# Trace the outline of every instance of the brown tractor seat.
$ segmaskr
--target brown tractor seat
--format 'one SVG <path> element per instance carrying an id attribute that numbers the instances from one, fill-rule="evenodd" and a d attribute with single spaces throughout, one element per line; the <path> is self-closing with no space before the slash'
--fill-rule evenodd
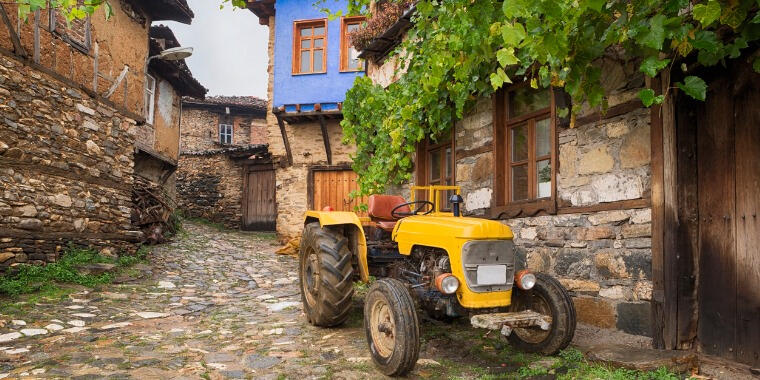
<path id="1" fill-rule="evenodd" d="M 372 195 L 369 197 L 368 214 L 371 220 L 377 224 L 380 228 L 386 231 L 392 231 L 395 226 L 398 219 L 391 214 L 394 208 L 407 202 L 403 197 L 392 195 Z M 399 209 L 398 212 L 407 213 L 411 211 L 409 206 L 406 206 Z"/>

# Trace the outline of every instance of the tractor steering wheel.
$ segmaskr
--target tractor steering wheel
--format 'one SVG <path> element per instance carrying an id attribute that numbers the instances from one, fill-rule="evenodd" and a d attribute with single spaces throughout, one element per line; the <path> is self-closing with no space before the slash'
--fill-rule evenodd
<path id="1" fill-rule="evenodd" d="M 409 202 L 401 204 L 395 207 L 391 212 L 391 216 L 397 219 L 401 219 L 405 217 L 416 215 L 420 214 L 427 206 L 431 209 L 421 214 L 423 215 L 427 215 L 433 212 L 435 208 L 434 203 L 424 200 L 419 200 L 417 201 Z M 401 212 L 397 210 L 409 206 L 416 205 L 419 204 L 419 207 L 410 212 Z M 412 207 L 409 208 L 412 209 Z"/>

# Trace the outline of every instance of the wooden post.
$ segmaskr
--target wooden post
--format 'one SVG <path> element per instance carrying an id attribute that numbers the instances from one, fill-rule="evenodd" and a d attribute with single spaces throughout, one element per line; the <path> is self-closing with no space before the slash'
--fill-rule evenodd
<path id="1" fill-rule="evenodd" d="M 328 132 L 325 120 L 323 115 L 319 115 L 319 120 L 321 128 L 322 135 L 325 147 L 328 165 L 332 165 L 332 153 L 329 138 Z"/>
<path id="2" fill-rule="evenodd" d="M 40 10 L 34 11 L 34 46 L 33 59 L 35 63 L 39 64 L 41 60 L 40 53 Z"/>
<path id="3" fill-rule="evenodd" d="M 293 159 L 291 150 L 285 126 L 281 116 L 278 114 L 274 116 L 276 116 L 281 133 L 288 160 L 288 163 L 291 167 L 293 164 Z"/>
<path id="4" fill-rule="evenodd" d="M 21 43 L 20 39 L 5 10 L 3 5 L 0 3 L 0 16 L 5 24 L 9 32 L 10 37 L 13 44 L 15 53 L 22 57 L 27 57 L 27 54 Z"/>
<path id="5" fill-rule="evenodd" d="M 96 41 L 94 44 L 94 71 L 92 88 L 95 93 L 97 93 L 98 89 L 99 75 L 99 45 Z M 105 97 L 108 98 L 108 96 Z"/>

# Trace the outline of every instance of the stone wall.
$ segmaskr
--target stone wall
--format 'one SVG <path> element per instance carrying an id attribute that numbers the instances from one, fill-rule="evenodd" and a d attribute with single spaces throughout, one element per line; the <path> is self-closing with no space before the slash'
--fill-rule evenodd
<path id="1" fill-rule="evenodd" d="M 242 221 L 242 167 L 235 161 L 231 159 L 225 154 L 203 155 L 183 154 L 180 158 L 177 176 L 178 207 L 185 216 L 203 218 L 213 222 L 220 223 L 230 229 L 240 229 Z"/>
<path id="2" fill-rule="evenodd" d="M 208 110 L 191 108 L 186 106 L 183 110 L 181 126 L 181 152 L 194 152 L 219 148 L 223 146 L 219 143 L 219 129 L 220 117 L 225 116 Z M 266 144 L 266 129 L 264 121 L 247 115 L 233 115 L 229 118 L 233 124 L 233 145 Z"/>
<path id="3" fill-rule="evenodd" d="M 140 233 L 133 231 L 130 223 L 134 144 L 136 123 L 129 113 L 88 95 L 75 84 L 30 67 L 10 56 L 0 55 L 0 111 L 3 115 L 0 130 L 0 262 L 4 267 L 15 263 L 53 261 L 70 240 L 115 253 L 122 251 L 131 252 L 136 248 L 132 243 L 140 239 Z"/>

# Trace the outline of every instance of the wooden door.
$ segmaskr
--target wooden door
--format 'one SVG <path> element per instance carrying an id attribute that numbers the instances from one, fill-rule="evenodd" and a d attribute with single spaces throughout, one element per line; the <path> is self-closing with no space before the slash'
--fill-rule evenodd
<path id="1" fill-rule="evenodd" d="M 243 208 L 243 229 L 257 231 L 274 231 L 276 226 L 277 211 L 275 194 L 276 186 L 275 171 L 271 165 L 251 165 L 244 168 L 244 192 L 242 210 Z"/>
<path id="2" fill-rule="evenodd" d="M 357 174 L 351 170 L 314 170 L 312 176 L 311 208 L 315 210 L 321 210 L 328 206 L 332 207 L 335 211 L 344 211 L 355 212 L 363 204 L 367 203 L 366 197 L 351 199 L 351 193 L 359 190 L 357 179 Z M 358 216 L 366 216 L 366 212 L 357 212 Z"/>
<path id="3" fill-rule="evenodd" d="M 739 63 L 717 73 L 709 83 L 709 92 L 705 103 L 697 105 L 692 128 L 696 127 L 697 199 L 698 230 L 696 242 L 698 249 L 698 338 L 702 351 L 752 365 L 760 365 L 760 223 L 757 216 L 760 205 L 760 105 L 760 75 L 751 71 L 751 65 Z M 678 128 L 690 128 L 680 124 Z"/>

